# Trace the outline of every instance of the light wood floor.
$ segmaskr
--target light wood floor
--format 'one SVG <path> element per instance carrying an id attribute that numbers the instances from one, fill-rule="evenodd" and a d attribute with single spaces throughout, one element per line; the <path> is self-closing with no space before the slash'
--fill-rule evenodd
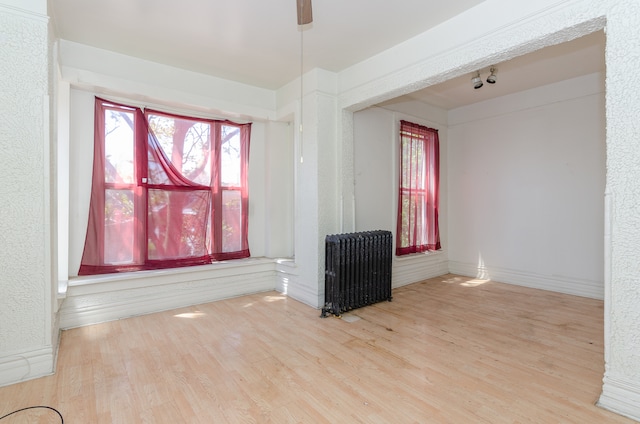
<path id="1" fill-rule="evenodd" d="M 319 318 L 319 311 L 274 292 L 254 295 L 71 330 L 63 331 L 56 375 L 0 388 L 0 416 L 24 406 L 43 404 L 59 409 L 66 423 L 466 423 L 628 423 L 634 422 L 594 406 L 600 393 L 603 373 L 603 305 L 600 301 L 449 275 L 393 290 L 394 300 L 359 309 L 340 318 Z M 6 418 L 1 424 L 61 422 L 57 416 L 43 411 L 32 411 Z"/>

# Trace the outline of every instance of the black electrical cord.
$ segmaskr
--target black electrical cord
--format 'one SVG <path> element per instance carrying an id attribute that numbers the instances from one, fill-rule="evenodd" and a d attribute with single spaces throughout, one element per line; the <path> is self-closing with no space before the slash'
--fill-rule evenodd
<path id="1" fill-rule="evenodd" d="M 0 416 L 0 420 L 1 420 L 12 415 L 26 410 L 35 409 L 48 409 L 53 411 L 59 416 L 61 420 L 61 424 L 64 424 L 64 420 L 62 414 L 56 409 L 52 407 L 48 406 L 31 406 L 29 407 L 25 407 L 9 413 L 1 417 Z"/>

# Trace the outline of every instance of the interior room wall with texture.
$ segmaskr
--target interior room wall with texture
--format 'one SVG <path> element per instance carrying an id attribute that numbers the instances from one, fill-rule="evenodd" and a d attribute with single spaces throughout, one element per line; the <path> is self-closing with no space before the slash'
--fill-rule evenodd
<path id="1" fill-rule="evenodd" d="M 48 19 L 46 15 L 46 3 L 33 0 L 22 4 L 0 1 L 0 91 L 0 109 L 3 121 L 0 137 L 0 158 L 4 165 L 0 180 L 0 232 L 3 246 L 0 250 L 0 287 L 2 291 L 0 298 L 0 385 L 41 376 L 52 372 L 57 342 L 55 327 L 53 268 L 52 258 L 52 219 L 51 190 L 53 186 L 50 172 L 52 164 L 50 141 L 50 75 Z"/>

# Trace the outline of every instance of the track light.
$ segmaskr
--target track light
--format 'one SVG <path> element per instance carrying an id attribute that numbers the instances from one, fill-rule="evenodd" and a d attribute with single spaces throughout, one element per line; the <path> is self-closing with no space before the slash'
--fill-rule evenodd
<path id="1" fill-rule="evenodd" d="M 497 80 L 497 76 L 495 75 L 496 69 L 495 67 L 491 67 L 490 70 L 490 75 L 487 77 L 486 82 L 490 84 L 495 84 Z"/>
<path id="2" fill-rule="evenodd" d="M 474 88 L 474 89 L 478 89 L 482 87 L 483 85 L 482 79 L 480 77 L 480 71 L 477 71 L 476 76 L 473 77 L 471 81 Z"/>
<path id="3" fill-rule="evenodd" d="M 475 74 L 471 81 L 474 88 L 474 89 L 478 89 L 482 87 L 483 85 L 482 79 L 481 79 L 480 75 L 480 71 L 478 70 Z M 486 82 L 490 84 L 495 84 L 497 80 L 497 74 L 496 76 L 497 69 L 495 66 L 491 66 L 489 72 L 490 70 L 490 75 L 487 77 Z"/>

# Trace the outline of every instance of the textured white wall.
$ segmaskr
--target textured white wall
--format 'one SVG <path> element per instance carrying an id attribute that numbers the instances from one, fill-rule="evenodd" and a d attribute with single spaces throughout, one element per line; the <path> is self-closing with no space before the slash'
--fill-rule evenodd
<path id="1" fill-rule="evenodd" d="M 288 288 L 289 295 L 314 307 L 321 307 L 324 301 L 324 239 L 327 234 L 339 233 L 338 217 L 339 201 L 337 157 L 336 137 L 336 97 L 321 91 L 321 81 L 309 85 L 310 92 L 303 97 L 303 132 L 297 134 L 295 220 L 295 262 L 299 269 L 297 281 Z"/>
<path id="2" fill-rule="evenodd" d="M 20 11 L 27 11 L 30 13 L 36 13 L 43 16 L 47 15 L 47 0 L 2 0 L 2 4 Z"/>
<path id="3" fill-rule="evenodd" d="M 449 256 L 452 272 L 473 276 L 491 277 L 495 280 L 602 299 L 604 291 L 604 217 L 605 147 L 604 75 L 596 74 L 526 91 L 451 111 L 452 122 L 449 128 L 449 215 L 450 233 Z"/>
<path id="4" fill-rule="evenodd" d="M 50 194 L 49 161 L 49 87 L 48 24 L 46 16 L 40 14 L 41 4 L 31 2 L 36 10 L 18 10 L 0 5 L 0 108 L 3 123 L 0 127 L 0 157 L 4 166 L 0 178 L 0 230 L 2 245 L 0 252 L 0 288 L 2 292 L 0 299 L 0 385 L 49 373 L 53 366 L 53 340 L 52 294 L 50 228 L 50 206 L 47 202 Z"/>
<path id="5" fill-rule="evenodd" d="M 341 164 L 344 160 L 343 152 L 338 148 L 338 114 L 336 92 L 336 77 L 334 73 L 319 69 L 315 69 L 302 76 L 302 91 L 300 78 L 291 82 L 277 91 L 278 107 L 277 116 L 292 115 L 294 123 L 295 177 L 294 237 L 295 251 L 295 261 L 280 267 L 278 272 L 283 273 L 277 288 L 292 297 L 314 307 L 321 307 L 324 302 L 324 241 L 326 235 L 341 232 L 340 216 L 342 191 L 339 187 L 342 183 Z M 303 132 L 298 131 L 302 122 Z"/>
<path id="6" fill-rule="evenodd" d="M 607 218 L 605 222 L 605 252 L 609 252 L 605 265 L 605 368 L 604 389 L 600 401 L 601 406 L 625 413 L 640 421 L 640 259 L 640 133 L 640 87 L 637 83 L 636 73 L 640 66 L 640 3 L 636 1 L 607 1 L 606 52 L 607 78 L 606 106 L 607 110 Z"/>

